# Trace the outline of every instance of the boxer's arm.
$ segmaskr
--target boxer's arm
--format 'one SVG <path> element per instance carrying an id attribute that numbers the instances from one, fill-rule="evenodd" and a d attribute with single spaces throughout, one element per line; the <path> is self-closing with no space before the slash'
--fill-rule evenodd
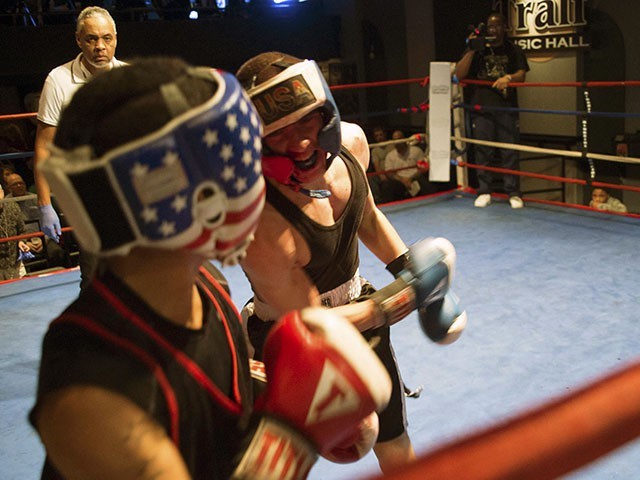
<path id="1" fill-rule="evenodd" d="M 386 217 L 377 207 L 369 191 L 362 222 L 358 231 L 359 238 L 372 253 L 386 265 L 407 251 L 407 247 L 395 229 Z M 378 303 L 372 300 L 366 300 L 356 303 L 352 303 L 334 308 L 339 314 L 347 318 L 361 331 L 377 327 L 386 323 L 386 316 Z"/>
<path id="2" fill-rule="evenodd" d="M 407 246 L 402 239 L 391 223 L 384 214 L 376 205 L 370 192 L 369 197 L 366 201 L 362 222 L 358 230 L 358 234 L 359 238 L 368 249 L 385 265 L 392 261 L 407 250 Z"/>
<path id="3" fill-rule="evenodd" d="M 50 460 L 65 479 L 89 478 L 96 479 L 165 479 L 177 480 L 191 478 L 180 454 L 162 427 L 128 399 L 112 392 L 97 387 L 83 386 L 69 388 L 50 394 L 42 403 L 36 419 L 37 428 Z"/>
<path id="4" fill-rule="evenodd" d="M 454 270 L 456 256 L 454 247 L 449 241 L 443 238 L 421 240 L 412 245 L 407 252 L 387 264 L 387 268 L 397 279 L 368 297 L 360 297 L 356 303 L 334 308 L 337 312 L 346 317 L 362 331 L 382 325 L 391 325 L 405 318 L 411 311 L 418 309 L 420 324 L 425 334 L 434 341 L 443 344 L 453 343 L 459 337 L 466 326 L 467 316 L 458 299 L 449 289 Z"/>

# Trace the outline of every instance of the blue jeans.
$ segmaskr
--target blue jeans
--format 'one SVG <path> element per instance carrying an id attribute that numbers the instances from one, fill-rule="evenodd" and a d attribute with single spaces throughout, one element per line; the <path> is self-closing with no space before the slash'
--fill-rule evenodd
<path id="1" fill-rule="evenodd" d="M 492 141 L 514 144 L 519 143 L 519 128 L 517 114 L 510 112 L 491 112 L 479 114 L 472 114 L 473 139 Z M 475 153 L 475 164 L 488 167 L 499 154 L 501 167 L 512 170 L 519 170 L 519 160 L 518 153 L 513 150 L 474 145 Z M 478 184 L 477 194 L 484 194 L 491 193 L 492 189 L 493 173 L 485 170 L 477 170 Z M 505 192 L 510 196 L 521 196 L 518 176 L 504 174 L 503 179 Z"/>

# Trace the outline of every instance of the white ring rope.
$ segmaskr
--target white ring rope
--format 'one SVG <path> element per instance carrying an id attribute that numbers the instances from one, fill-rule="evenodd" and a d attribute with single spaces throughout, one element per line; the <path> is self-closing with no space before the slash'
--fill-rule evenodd
<path id="1" fill-rule="evenodd" d="M 451 140 L 492 147 L 509 149 L 533 153 L 546 153 L 561 156 L 577 158 L 584 158 L 583 153 L 577 151 L 569 150 L 551 149 L 521 145 L 472 139 L 466 137 L 452 136 Z M 594 153 L 587 153 L 586 156 L 590 159 L 635 164 L 640 164 L 640 158 L 634 157 L 625 157 Z"/>
<path id="2" fill-rule="evenodd" d="M 409 145 L 415 145 L 423 141 L 426 137 L 422 134 L 415 134 L 407 138 L 390 140 L 376 143 L 369 144 L 369 148 L 381 147 L 403 143 L 407 143 Z"/>

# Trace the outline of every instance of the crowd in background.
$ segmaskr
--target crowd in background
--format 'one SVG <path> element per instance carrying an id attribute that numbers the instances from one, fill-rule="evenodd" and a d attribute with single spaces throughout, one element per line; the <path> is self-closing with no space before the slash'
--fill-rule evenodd
<path id="1" fill-rule="evenodd" d="M 39 211 L 37 205 L 32 168 L 32 152 L 27 143 L 23 151 L 15 147 L 17 138 L 19 145 L 24 139 L 22 135 L 15 133 L 21 131 L 16 124 L 9 124 L 16 128 L 2 129 L 2 132 L 9 132 L 9 136 L 0 137 L 0 158 L 4 155 L 12 159 L 0 159 L 0 281 L 21 278 L 29 274 L 51 269 L 68 268 L 76 266 L 77 245 L 71 233 L 66 233 L 59 243 L 41 234 Z M 2 241 L 6 238 L 30 234 L 34 235 L 14 241 Z"/>
<path id="2" fill-rule="evenodd" d="M 370 187 L 376 203 L 380 204 L 414 198 L 456 188 L 455 172 L 452 168 L 452 180 L 448 183 L 429 182 L 428 140 L 410 127 L 395 128 L 373 125 L 368 128 L 371 156 L 368 176 Z M 31 204 L 35 203 L 35 193 L 33 169 L 33 147 L 35 127 L 30 120 L 0 121 L 0 167 L 2 171 L 0 181 L 5 197 L 0 203 L 17 202 L 20 209 L 3 209 L 0 220 L 15 216 L 16 211 L 20 211 L 24 226 L 13 225 L 2 230 L 0 238 L 31 232 L 40 231 L 37 213 Z M 23 242 L 0 242 L 0 263 L 11 267 L 1 268 L 2 279 L 20 277 L 30 273 L 53 268 L 65 268 L 77 265 L 77 245 L 72 234 L 64 234 L 62 243 L 58 244 L 43 236 L 36 236 Z M 628 209 L 617 197 L 616 192 L 608 192 L 602 189 L 595 189 L 586 193 L 586 203 L 594 209 L 625 213 Z M 7 273 L 8 268 L 14 273 Z"/>

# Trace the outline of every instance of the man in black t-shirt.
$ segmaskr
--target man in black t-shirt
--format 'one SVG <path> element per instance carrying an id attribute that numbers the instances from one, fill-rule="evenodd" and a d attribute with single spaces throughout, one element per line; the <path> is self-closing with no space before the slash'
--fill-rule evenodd
<path id="1" fill-rule="evenodd" d="M 484 107 L 503 107 L 518 108 L 517 95 L 514 88 L 509 88 L 510 82 L 524 82 L 529 67 L 523 51 L 515 44 L 505 37 L 506 19 L 501 13 L 491 13 L 487 20 L 487 34 L 482 42 L 482 32 L 475 30 L 470 34 L 467 41 L 469 46 L 457 63 L 455 73 L 459 81 L 466 78 L 491 81 L 491 85 L 475 85 L 470 88 L 470 103 Z M 519 142 L 518 111 L 490 110 L 479 109 L 471 114 L 474 139 L 515 144 Z M 477 207 L 485 207 L 491 203 L 492 179 L 491 171 L 478 170 L 478 196 L 474 204 Z M 517 175 L 504 175 L 504 190 L 508 194 L 511 208 L 521 208 L 523 204 L 519 187 L 519 181 Z M 502 149 L 500 152 L 501 166 L 511 170 L 519 170 L 517 151 Z M 475 162 L 479 165 L 488 165 L 496 153 L 496 149 L 477 145 L 475 149 Z"/>

